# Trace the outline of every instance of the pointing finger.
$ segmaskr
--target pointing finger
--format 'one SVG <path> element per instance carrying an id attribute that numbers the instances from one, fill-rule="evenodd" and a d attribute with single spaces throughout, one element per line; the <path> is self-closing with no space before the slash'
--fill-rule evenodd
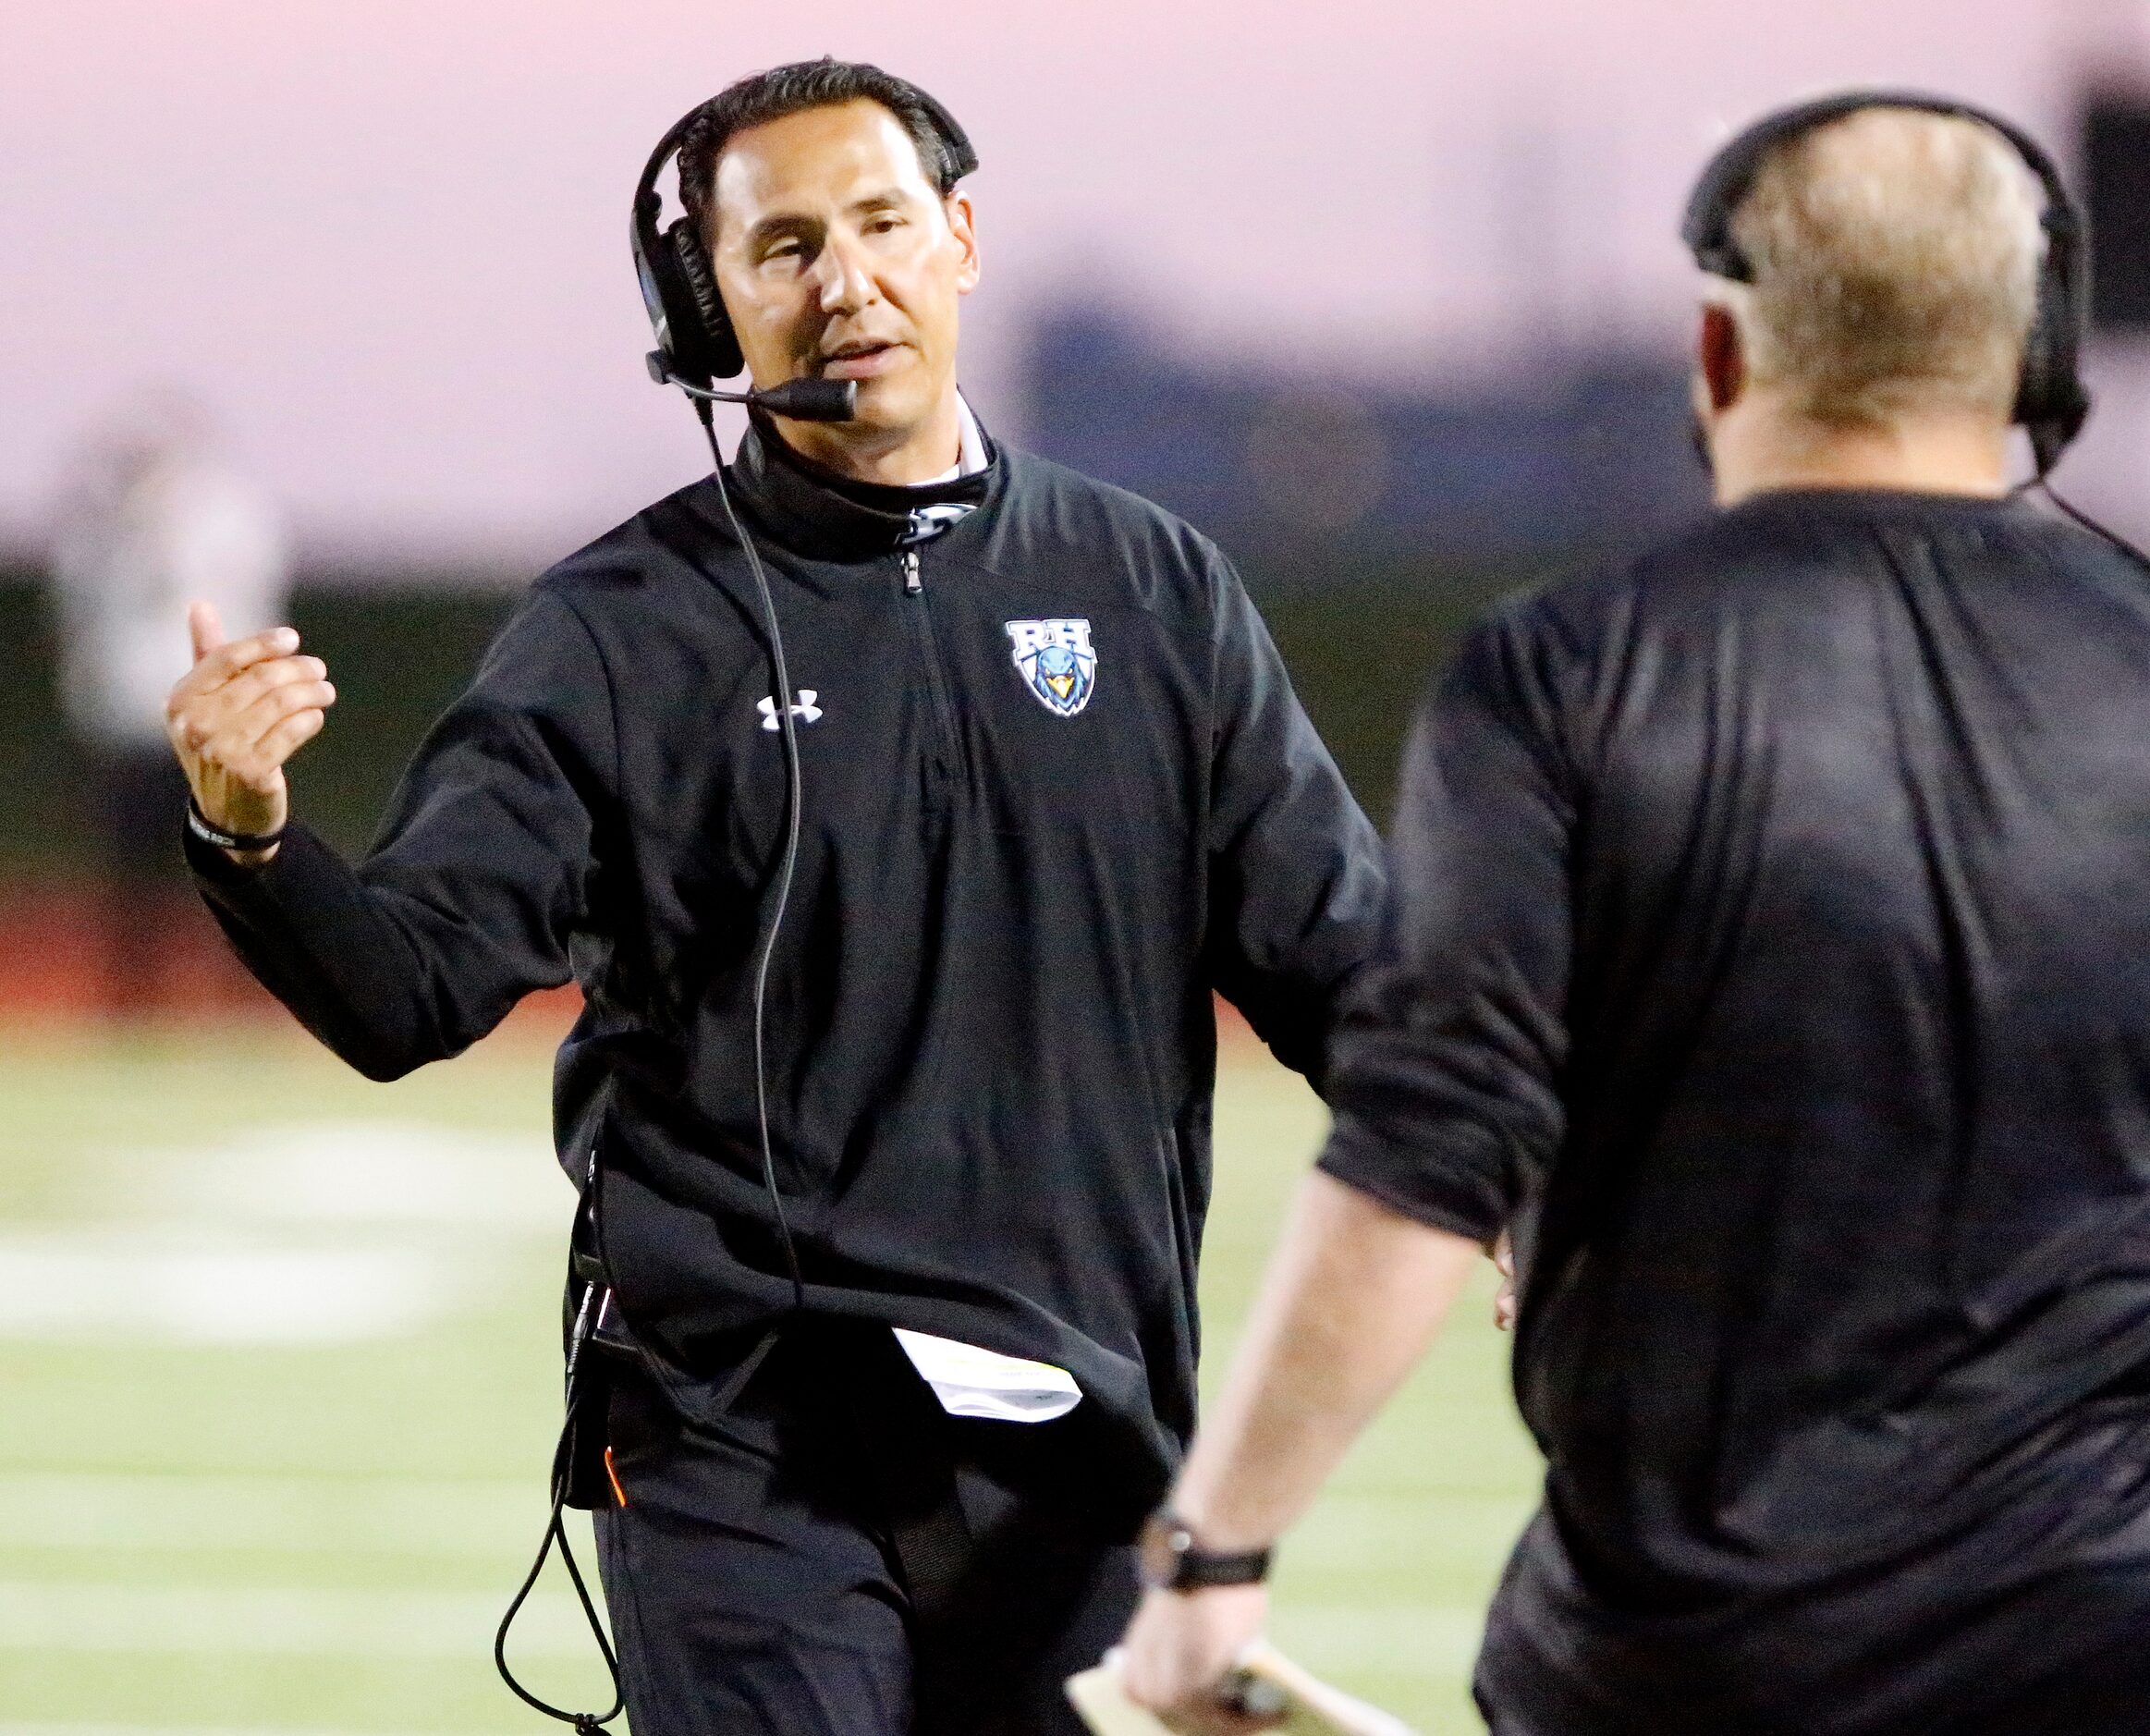
<path id="1" fill-rule="evenodd" d="M 219 615 L 213 603 L 199 600 L 190 604 L 187 614 L 194 660 L 197 664 L 225 642 L 225 635 Z"/>

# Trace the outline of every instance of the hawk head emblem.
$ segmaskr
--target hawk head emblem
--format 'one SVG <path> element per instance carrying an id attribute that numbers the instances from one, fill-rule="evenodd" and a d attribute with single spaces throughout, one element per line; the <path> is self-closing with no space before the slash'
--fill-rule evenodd
<path id="1" fill-rule="evenodd" d="M 1008 621 L 1005 624 L 1015 666 L 1034 697 L 1051 713 L 1070 717 L 1084 709 L 1094 690 L 1097 658 L 1091 641 L 1091 626 L 1086 617 Z"/>

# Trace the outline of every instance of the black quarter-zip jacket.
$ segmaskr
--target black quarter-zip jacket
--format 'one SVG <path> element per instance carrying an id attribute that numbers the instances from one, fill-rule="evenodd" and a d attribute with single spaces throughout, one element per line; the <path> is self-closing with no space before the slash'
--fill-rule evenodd
<path id="1" fill-rule="evenodd" d="M 765 1018 L 774 1148 L 811 1310 L 898 1324 L 1066 1367 L 1117 1430 L 1134 1483 L 1160 1485 L 1193 1424 L 1197 1251 L 1209 1189 L 1215 990 L 1226 995 L 1283 1060 L 1319 1082 L 1333 1005 L 1376 940 L 1384 892 L 1380 844 L 1297 702 L 1273 643 L 1229 564 L 1205 538 L 1142 500 L 1005 446 L 952 494 L 976 508 L 928 543 L 909 538 L 914 492 L 842 485 L 756 426 L 726 474 L 765 563 L 786 642 L 804 789 L 797 880 L 770 973 Z M 760 1174 L 752 1045 L 752 965 L 784 838 L 786 784 L 768 647 L 748 563 L 707 478 L 649 508 L 539 579 L 408 770 L 373 851 L 354 867 L 298 825 L 258 873 L 190 845 L 205 896 L 250 968 L 333 1050 L 371 1077 L 390 1078 L 468 1046 L 531 989 L 576 980 L 587 1002 L 555 1070 L 559 1156 L 579 1180 L 598 1153 L 602 1249 L 629 1329 L 666 1369 L 714 1376 L 794 1302 Z M 1048 687 L 1017 653 L 1086 639 L 1094 662 Z"/>

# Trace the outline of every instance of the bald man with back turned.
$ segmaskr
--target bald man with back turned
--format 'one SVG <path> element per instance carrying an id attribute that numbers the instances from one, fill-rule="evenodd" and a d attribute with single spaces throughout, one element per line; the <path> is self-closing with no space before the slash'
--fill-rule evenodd
<path id="1" fill-rule="evenodd" d="M 2006 465 L 2046 275 L 2042 188 L 1994 126 L 1897 101 L 1790 117 L 1729 208 L 1730 274 L 1705 278 L 1695 394 L 1720 510 L 1637 559 L 1511 605 L 1475 630 L 1421 715 L 1405 764 L 1395 841 L 1396 947 L 1338 1039 L 1330 1083 L 1335 1132 L 1300 1197 L 1236 1370 L 1176 1485 L 1169 1524 L 1205 1551 L 1252 1551 L 1274 1544 L 1424 1348 L 1484 1244 L 1508 1230 L 1518 1253 L 1518 1402 L 1548 1461 L 1544 1504 L 1515 1549 L 1492 1607 L 1474 1690 L 1495 1736 L 2139 1736 L 2150 1728 L 2150 576 L 2131 554 L 2010 494 Z M 1265 1614 L 1259 1585 L 1150 1592 L 1128 1638 L 1129 1689 L 1188 1730 L 1236 1729 L 1215 1687 Z"/>

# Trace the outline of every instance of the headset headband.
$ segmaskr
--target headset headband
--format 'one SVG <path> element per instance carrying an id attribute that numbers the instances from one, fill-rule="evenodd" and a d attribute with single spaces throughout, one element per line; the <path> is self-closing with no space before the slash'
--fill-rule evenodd
<path id="1" fill-rule="evenodd" d="M 666 165 L 677 156 L 690 128 L 708 106 L 705 102 L 680 117 L 660 139 L 637 182 L 630 215 L 630 247 L 640 286 L 657 346 L 648 360 L 653 377 L 708 388 L 715 378 L 731 378 L 744 368 L 744 360 L 716 285 L 713 263 L 691 219 L 684 215 L 660 227 L 663 202 L 656 184 Z M 980 165 L 977 154 L 962 128 L 938 101 L 915 86 L 906 85 L 908 93 L 925 112 L 947 155 L 947 174 L 938 190 L 944 195 Z"/>
<path id="2" fill-rule="evenodd" d="M 2046 203 L 2040 219 L 2046 241 L 2034 316 L 2025 344 L 2013 417 L 2029 433 L 2040 477 L 2050 469 L 2086 420 L 2092 399 L 2080 376 L 2080 351 L 2087 322 L 2088 238 L 2083 219 L 2052 158 L 2030 134 L 2002 116 L 1967 103 L 1915 91 L 1877 90 L 1839 93 L 1777 111 L 1758 120 L 1726 145 L 1706 166 L 1689 198 L 1680 236 L 1703 271 L 1734 281 L 1753 282 L 1753 267 L 1732 234 L 1732 219 L 1768 154 L 1777 145 L 1828 122 L 1871 108 L 1897 108 L 1968 119 L 1989 128 L 2007 141 L 2042 185 Z"/>

